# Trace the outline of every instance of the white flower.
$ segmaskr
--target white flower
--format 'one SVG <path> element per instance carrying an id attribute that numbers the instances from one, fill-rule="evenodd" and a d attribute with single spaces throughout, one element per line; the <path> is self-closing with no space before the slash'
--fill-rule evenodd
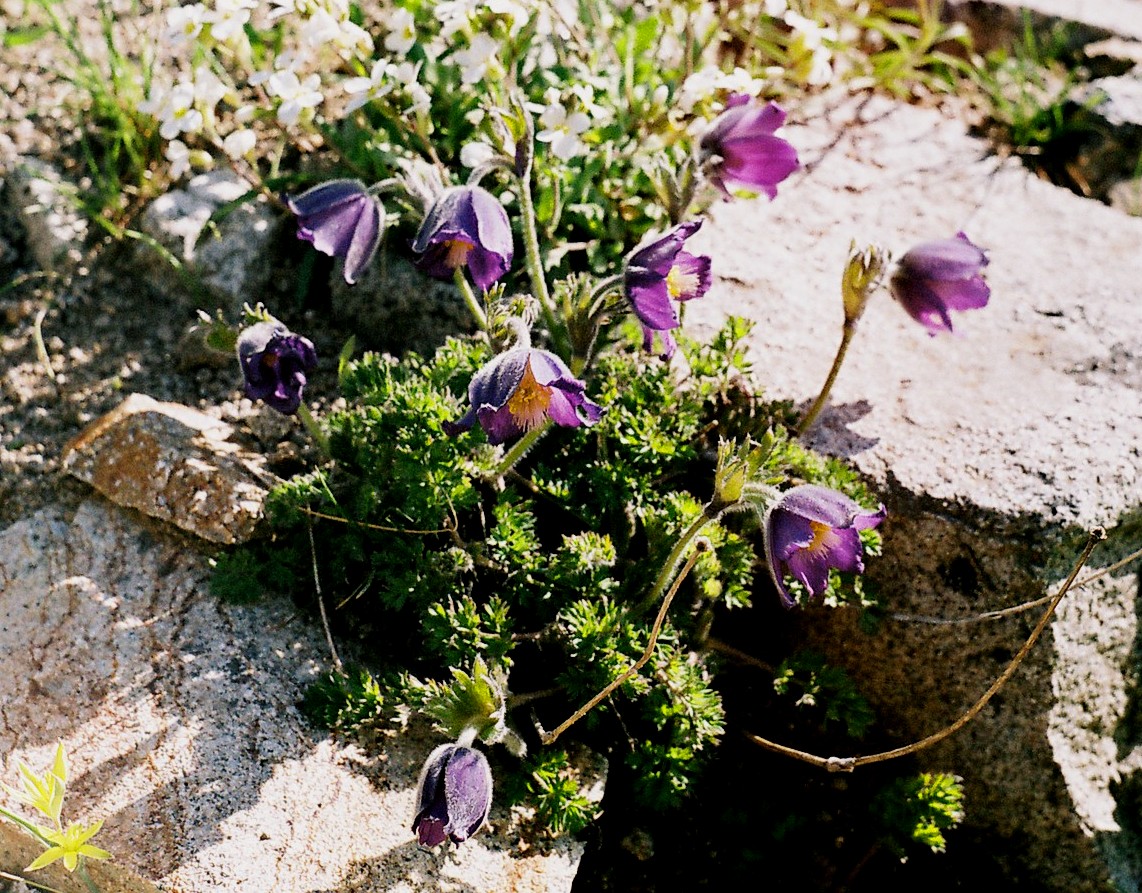
<path id="1" fill-rule="evenodd" d="M 166 18 L 167 31 L 164 36 L 168 42 L 176 45 L 192 41 L 201 33 L 207 11 L 206 7 L 200 3 L 195 3 L 187 6 L 173 8 L 167 11 Z"/>
<path id="2" fill-rule="evenodd" d="M 302 27 L 300 33 L 303 44 L 311 48 L 317 48 L 339 39 L 341 32 L 341 22 L 323 9 L 317 9 L 308 19 Z"/>
<path id="3" fill-rule="evenodd" d="M 185 81 L 176 85 L 164 99 L 157 116 L 161 121 L 160 134 L 164 139 L 171 140 L 181 133 L 197 133 L 203 125 L 203 117 L 200 111 L 194 107 L 195 94 L 193 84 Z"/>
<path id="4" fill-rule="evenodd" d="M 256 145 L 256 137 L 253 131 L 244 128 L 231 132 L 223 141 L 223 151 L 232 159 L 242 158 L 252 152 Z"/>
<path id="5" fill-rule="evenodd" d="M 210 34 L 216 41 L 226 42 L 243 34 L 243 28 L 250 18 L 250 11 L 257 5 L 255 0 L 215 0 L 215 8 L 205 14 L 204 20 L 211 25 Z"/>
<path id="6" fill-rule="evenodd" d="M 441 36 L 449 38 L 465 25 L 470 17 L 481 6 L 481 0 L 445 0 L 437 4 L 435 11 L 435 16 L 441 23 Z"/>
<path id="7" fill-rule="evenodd" d="M 837 33 L 834 29 L 821 26 L 812 20 L 788 10 L 784 17 L 784 21 L 793 31 L 793 37 L 789 46 L 789 52 L 794 62 L 794 68 L 804 79 L 807 84 L 820 86 L 828 84 L 832 77 L 832 68 L 831 64 L 832 52 L 825 42 L 837 40 Z"/>
<path id="8" fill-rule="evenodd" d="M 393 84 L 389 77 L 391 65 L 383 60 L 379 60 L 374 63 L 369 77 L 355 77 L 347 79 L 343 84 L 344 91 L 353 95 L 346 107 L 346 115 L 362 107 L 372 101 L 381 98 L 393 90 Z"/>
<path id="9" fill-rule="evenodd" d="M 590 118 L 582 112 L 576 112 L 568 115 L 566 108 L 559 102 L 548 105 L 539 119 L 539 124 L 546 129 L 536 135 L 537 141 L 549 143 L 553 154 L 558 158 L 565 161 L 582 153 L 586 148 L 579 135 L 590 127 Z"/>
<path id="10" fill-rule="evenodd" d="M 295 72 L 287 70 L 276 72 L 270 76 L 266 83 L 267 91 L 270 95 L 281 99 L 277 114 L 278 121 L 284 125 L 289 126 L 297 122 L 303 110 L 314 108 L 323 101 L 323 94 L 317 89 L 320 85 L 320 76 L 314 73 L 301 80 Z"/>
<path id="11" fill-rule="evenodd" d="M 480 141 L 464 144 L 461 150 L 460 155 L 461 164 L 466 167 L 474 169 L 490 160 L 496 155 L 496 151 L 490 144 Z"/>
<path id="12" fill-rule="evenodd" d="M 163 154 L 170 163 L 170 176 L 172 180 L 179 180 L 190 168 L 190 152 L 186 144 L 177 139 L 173 139 L 168 144 Z"/>
<path id="13" fill-rule="evenodd" d="M 404 62 L 391 68 L 390 72 L 394 80 L 403 86 L 411 101 L 409 106 L 405 110 L 406 114 L 418 114 L 429 110 L 431 102 L 430 94 L 418 81 L 421 63 Z"/>
<path id="14" fill-rule="evenodd" d="M 469 47 L 454 54 L 453 59 L 461 69 L 461 79 L 464 84 L 473 84 L 483 79 L 494 60 L 495 54 L 499 46 L 498 42 L 487 34 L 480 32 L 471 39 Z"/>
<path id="15" fill-rule="evenodd" d="M 677 104 L 683 113 L 690 114 L 697 103 L 710 97 L 716 92 L 721 75 L 721 71 L 716 66 L 708 65 L 688 76 L 679 89 Z"/>
<path id="16" fill-rule="evenodd" d="M 276 72 L 289 71 L 296 72 L 300 66 L 302 61 L 298 54 L 291 50 L 287 50 L 273 57 L 273 69 L 257 71 L 251 74 L 248 79 L 248 83 L 255 86 L 267 83 Z"/>
<path id="17" fill-rule="evenodd" d="M 194 71 L 194 90 L 196 105 L 201 109 L 213 110 L 214 106 L 226 96 L 229 90 L 225 83 L 206 65 L 201 65 Z"/>
<path id="18" fill-rule="evenodd" d="M 390 17 L 389 24 L 389 31 L 384 40 L 384 48 L 395 55 L 405 55 L 413 46 L 416 42 L 415 20 L 413 14 L 404 8 L 397 8 Z"/>

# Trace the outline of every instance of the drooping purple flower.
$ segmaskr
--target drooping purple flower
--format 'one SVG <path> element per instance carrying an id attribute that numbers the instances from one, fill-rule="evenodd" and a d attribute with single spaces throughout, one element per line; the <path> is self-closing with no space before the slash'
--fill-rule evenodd
<path id="1" fill-rule="evenodd" d="M 458 844 L 470 838 L 486 821 L 490 808 L 492 793 L 492 776 L 487 759 L 481 752 L 458 744 L 444 744 L 433 750 L 423 766 L 418 785 L 417 808 L 412 827 L 421 846 L 436 846 L 449 839 Z"/>
<path id="2" fill-rule="evenodd" d="M 736 184 L 764 193 L 771 199 L 776 196 L 778 184 L 800 166 L 793 145 L 773 133 L 785 122 L 786 114 L 777 104 L 770 102 L 764 106 L 752 103 L 749 96 L 739 94 L 732 97 L 724 110 L 700 138 L 699 157 L 706 177 L 729 198 L 728 184 Z"/>
<path id="3" fill-rule="evenodd" d="M 624 268 L 624 290 L 635 314 L 643 326 L 645 349 L 651 350 L 656 332 L 660 337 L 663 347 L 663 359 L 670 359 L 676 348 L 676 343 L 669 331 L 681 325 L 674 301 L 686 301 L 703 296 L 711 284 L 711 261 L 708 256 L 691 254 L 683 250 L 684 242 L 700 228 L 701 220 L 694 220 L 677 225 L 665 234 L 647 241 L 628 255 Z"/>
<path id="4" fill-rule="evenodd" d="M 930 335 L 953 331 L 949 310 L 959 311 L 982 308 L 988 304 L 990 290 L 981 272 L 988 263 L 985 251 L 972 243 L 961 231 L 953 238 L 922 243 L 909 250 L 901 259 L 891 278 L 890 287 L 893 295 L 911 317 L 926 327 Z"/>
<path id="5" fill-rule="evenodd" d="M 504 207 L 491 193 L 481 187 L 464 185 L 444 190 L 429 210 L 412 246 L 418 257 L 415 262 L 419 268 L 435 278 L 451 279 L 456 269 L 466 266 L 480 289 L 485 290 L 510 270 L 514 251 L 510 224 Z"/>
<path id="6" fill-rule="evenodd" d="M 384 229 L 385 213 L 379 199 L 369 193 L 360 181 L 349 179 L 339 179 L 325 182 L 296 196 L 287 197 L 287 206 L 298 218 L 298 237 L 313 244 L 316 249 L 330 256 L 344 258 L 343 277 L 348 284 L 354 284 L 370 263 L 379 245 Z"/>
<path id="7" fill-rule="evenodd" d="M 770 508 L 765 517 L 764 533 L 767 562 L 778 592 L 787 608 L 796 603 L 785 579 L 791 577 L 802 584 L 810 597 L 819 595 L 826 590 L 830 568 L 851 572 L 863 572 L 863 550 L 858 531 L 877 526 L 886 515 L 883 505 L 876 511 L 867 510 L 845 495 L 825 487 L 807 484 L 791 488 Z"/>
<path id="8" fill-rule="evenodd" d="M 585 384 L 574 377 L 562 360 L 548 351 L 527 347 L 517 347 L 500 354 L 477 372 L 468 388 L 470 408 L 459 421 L 445 423 L 444 430 L 449 436 L 468 430 L 478 421 L 491 444 L 495 445 L 536 428 L 549 419 L 559 425 L 570 427 L 594 424 L 602 416 L 602 408 L 584 396 Z"/>
<path id="9" fill-rule="evenodd" d="M 237 340 L 237 352 L 245 383 L 246 394 L 252 399 L 260 399 L 282 414 L 293 414 L 298 410 L 307 380 L 306 374 L 316 366 L 317 358 L 313 344 L 305 337 L 292 333 L 280 322 L 263 321 L 243 330 Z"/>

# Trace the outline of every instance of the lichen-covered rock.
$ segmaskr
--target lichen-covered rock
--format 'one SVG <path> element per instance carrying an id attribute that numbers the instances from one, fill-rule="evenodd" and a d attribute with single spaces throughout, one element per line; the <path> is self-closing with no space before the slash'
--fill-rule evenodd
<path id="1" fill-rule="evenodd" d="M 247 541 L 257 533 L 270 476 L 264 469 L 264 458 L 247 452 L 228 440 L 233 430 L 226 423 L 186 406 L 156 401 L 146 395 L 134 394 L 105 416 L 95 421 L 66 445 L 62 462 L 66 471 L 89 484 L 113 502 L 167 522 L 213 543 L 230 544 Z"/>

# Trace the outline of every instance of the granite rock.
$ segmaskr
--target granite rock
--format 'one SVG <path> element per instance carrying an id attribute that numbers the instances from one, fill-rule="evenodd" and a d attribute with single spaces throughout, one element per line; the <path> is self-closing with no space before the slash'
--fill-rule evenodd
<path id="1" fill-rule="evenodd" d="M 993 622 L 971 622 L 979 613 L 1040 598 L 1064 577 L 1091 527 L 1102 525 L 1110 534 L 1091 565 L 1104 568 L 1142 544 L 1142 366 L 1142 305 L 1134 298 L 1142 275 L 1142 222 L 1048 184 L 1012 160 L 999 160 L 946 114 L 877 100 L 826 102 L 786 128 L 804 163 L 773 202 L 720 202 L 692 245 L 713 255 L 715 282 L 706 297 L 687 306 L 686 328 L 703 340 L 731 313 L 756 321 L 749 349 L 769 397 L 789 399 L 805 409 L 824 380 L 842 329 L 840 278 L 851 241 L 880 243 L 898 257 L 914 244 L 963 232 L 989 251 L 990 306 L 955 316 L 955 335 L 930 338 L 883 290 L 871 300 L 828 406 L 808 438 L 814 446 L 852 461 L 888 504 L 884 557 L 869 567 L 889 615 L 876 635 L 865 635 L 851 612 L 816 609 L 791 615 L 791 639 L 824 652 L 859 680 L 889 737 L 903 746 L 951 723 L 981 696 L 1026 638 L 1038 615 L 1030 610 Z M 1059 892 L 1136 890 L 1142 877 L 1140 828 L 1130 811 L 1142 779 L 1142 735 L 1136 722 L 1140 598 L 1136 573 L 1122 568 L 1068 595 L 1047 633 L 1000 696 L 962 731 L 918 756 L 922 768 L 959 773 L 966 782 L 967 821 L 961 832 L 981 847 L 998 845 L 1011 875 Z"/>

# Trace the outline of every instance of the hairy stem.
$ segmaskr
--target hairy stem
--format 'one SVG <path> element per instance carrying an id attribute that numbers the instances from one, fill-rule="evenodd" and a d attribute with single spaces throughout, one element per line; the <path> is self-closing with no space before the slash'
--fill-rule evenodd
<path id="1" fill-rule="evenodd" d="M 813 404 L 797 426 L 796 432 L 798 436 L 804 436 L 808 431 L 824 407 L 836 380 L 846 355 L 850 343 L 856 330 L 856 321 L 845 322 L 841 341 L 826 380 L 821 390 Z"/>

